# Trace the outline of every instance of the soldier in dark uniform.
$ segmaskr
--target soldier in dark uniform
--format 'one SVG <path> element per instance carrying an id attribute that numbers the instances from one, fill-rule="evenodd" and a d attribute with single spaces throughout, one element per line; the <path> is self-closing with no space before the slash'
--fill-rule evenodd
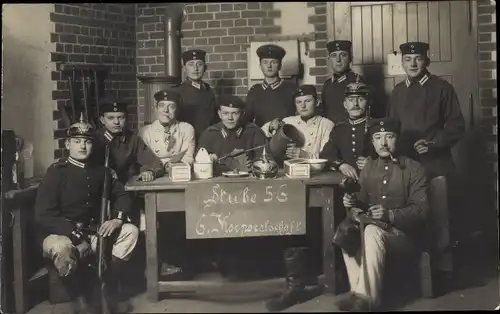
<path id="1" fill-rule="evenodd" d="M 340 311 L 349 311 L 360 312 L 380 309 L 383 272 L 387 268 L 387 256 L 392 255 L 401 257 L 411 253 L 413 249 L 417 247 L 424 235 L 429 206 L 427 197 L 428 189 L 428 181 L 423 167 L 416 161 L 396 153 L 396 143 L 399 126 L 397 121 L 386 119 L 374 120 L 370 130 L 370 135 L 377 158 L 369 160 L 361 172 L 359 183 L 361 188 L 360 192 L 353 194 L 346 193 L 343 198 L 343 205 L 351 211 L 354 219 L 359 221 L 359 214 L 364 211 L 369 218 L 387 223 L 387 227 L 374 224 L 366 224 L 363 233 L 365 247 L 347 251 L 342 247 L 342 251 L 348 274 L 351 292 L 348 297 L 337 301 Z M 364 257 L 360 250 L 364 249 Z"/>
<path id="2" fill-rule="evenodd" d="M 282 119 L 286 117 L 295 115 L 296 110 L 293 98 L 296 88 L 295 84 L 282 80 L 279 76 L 279 72 L 282 66 L 282 60 L 287 52 L 280 46 L 270 44 L 261 46 L 256 51 L 260 61 L 260 68 L 264 76 L 264 82 L 259 84 L 255 84 L 249 91 L 247 95 L 245 113 L 247 120 L 261 127 L 266 123 L 273 120 Z"/>
<path id="3" fill-rule="evenodd" d="M 391 96 L 389 112 L 389 117 L 396 119 L 401 123 L 401 150 L 403 154 L 420 162 L 426 169 L 430 178 L 437 176 L 450 174 L 455 169 L 451 153 L 451 149 L 459 140 L 465 131 L 465 123 L 455 91 L 452 85 L 440 78 L 429 73 L 427 68 L 431 60 L 427 55 L 429 47 L 428 43 L 416 42 L 411 42 L 400 45 L 402 56 L 402 64 L 407 76 L 406 80 L 396 85 Z"/>
<path id="4" fill-rule="evenodd" d="M 370 142 L 367 138 L 368 125 L 371 97 L 371 91 L 367 85 L 358 81 L 347 85 L 345 92 L 344 107 L 349 116 L 348 120 L 339 122 L 331 132 L 329 140 L 320 154 L 320 158 L 325 158 L 329 160 L 333 166 L 347 176 L 357 180 L 359 171 L 361 171 L 372 151 Z"/>
<path id="5" fill-rule="evenodd" d="M 127 104 L 122 102 L 112 102 L 107 101 L 102 102 L 100 110 L 101 114 L 100 121 L 104 126 L 97 131 L 97 137 L 95 155 L 103 165 L 105 149 L 106 145 L 110 147 L 110 156 L 109 165 L 116 173 L 120 181 L 125 184 L 129 180 L 131 176 L 138 175 L 142 181 L 151 181 L 164 174 L 163 168 L 161 162 L 138 135 L 133 132 L 126 127 Z"/>
<path id="6" fill-rule="evenodd" d="M 350 68 L 350 64 L 352 61 L 352 45 L 351 41 L 345 40 L 336 40 L 328 43 L 327 47 L 329 55 L 329 65 L 333 73 L 332 77 L 325 82 L 322 89 L 322 101 L 320 109 L 323 116 L 329 119 L 335 123 L 346 120 L 348 115 L 344 108 L 343 102 L 344 98 L 344 92 L 348 84 L 355 82 L 358 80 L 364 81 L 362 78 L 357 78 L 359 75 L 353 72 Z"/>
<path id="7" fill-rule="evenodd" d="M 219 175 L 225 171 L 231 171 L 236 168 L 241 168 L 240 162 L 234 158 L 226 158 L 218 162 L 217 159 L 232 153 L 249 149 L 266 144 L 266 138 L 264 134 L 258 126 L 244 119 L 244 111 L 245 105 L 242 100 L 237 97 L 227 97 L 219 102 L 219 110 L 218 112 L 221 122 L 211 126 L 203 132 L 197 147 L 206 149 L 213 161 L 216 161 L 214 168 L 215 175 Z M 247 248 L 250 247 L 257 249 L 258 247 L 255 239 L 247 238 L 241 239 L 230 239 L 235 241 L 229 241 L 226 239 L 219 240 L 215 243 L 217 255 L 214 259 L 217 265 L 224 275 L 230 278 L 234 278 L 244 269 L 251 271 L 255 269 L 255 256 L 249 257 Z M 261 148 L 247 153 L 244 159 L 246 167 L 250 168 L 254 160 L 262 155 L 263 148 Z"/>
<path id="8" fill-rule="evenodd" d="M 403 154 L 421 163 L 426 170 L 429 179 L 439 176 L 447 177 L 449 208 L 455 209 L 449 212 L 450 231 L 452 239 L 458 239 L 461 231 L 456 226 L 453 220 L 458 221 L 458 216 L 452 214 L 460 209 L 461 204 L 459 192 L 455 187 L 454 179 L 455 167 L 451 151 L 452 147 L 458 142 L 465 132 L 465 123 L 454 88 L 447 81 L 429 73 L 427 68 L 431 62 L 428 56 L 429 44 L 421 42 L 408 42 L 400 46 L 402 57 L 402 65 L 407 75 L 406 80 L 396 85 L 391 96 L 389 112 L 388 116 L 399 121 L 401 125 L 401 137 L 399 146 Z M 447 290 L 453 276 L 453 270 L 451 248 L 451 240 L 448 244 L 448 249 L 438 254 L 434 254 L 438 271 L 435 277 L 441 277 L 438 281 L 441 285 L 440 289 Z"/>
<path id="9" fill-rule="evenodd" d="M 173 88 L 175 90 L 181 94 L 183 105 L 183 109 L 180 113 L 178 120 L 191 124 L 195 130 L 195 139 L 198 140 L 202 132 L 211 125 L 219 121 L 214 93 L 209 84 L 202 81 L 203 76 L 207 68 L 206 61 L 206 52 L 202 50 L 189 50 L 182 53 L 183 68 L 187 78 L 184 82 Z"/>
<path id="10" fill-rule="evenodd" d="M 245 150 L 266 144 L 266 137 L 260 128 L 253 123 L 245 121 L 244 116 L 245 103 L 237 97 L 228 97 L 221 100 L 218 113 L 221 121 L 205 130 L 202 135 L 197 146 L 199 148 L 204 147 L 214 160 L 227 155 L 237 150 Z M 224 171 L 230 171 L 237 167 L 237 161 L 233 158 L 226 158 L 215 164 L 215 172 L 219 174 Z M 261 156 L 263 149 L 259 149 L 247 153 L 247 162 L 249 166 L 256 158 Z"/>
<path id="11" fill-rule="evenodd" d="M 38 189 L 35 211 L 35 220 L 37 233 L 42 244 L 44 256 L 51 260 L 62 279 L 69 293 L 75 300 L 74 307 L 75 313 L 88 313 L 88 305 L 82 296 L 81 285 L 86 280 L 82 276 L 82 270 L 78 269 L 80 259 L 87 257 L 96 250 L 97 239 L 95 235 L 83 230 L 95 229 L 99 220 L 105 172 L 109 171 L 103 165 L 90 162 L 89 157 L 92 153 L 95 136 L 93 127 L 82 120 L 68 128 L 66 146 L 69 151 L 69 158 L 65 161 L 56 162 L 49 167 Z M 130 310 L 130 303 L 121 293 L 118 288 L 121 279 L 129 274 L 124 269 L 136 245 L 138 236 L 138 228 L 132 224 L 127 223 L 131 207 L 131 199 L 129 194 L 124 190 L 124 186 L 116 177 L 112 175 L 111 188 L 112 218 L 102 224 L 97 232 L 104 237 L 110 237 L 113 244 L 112 249 L 112 260 L 106 273 L 108 292 L 114 296 L 113 312 L 126 312 Z"/>

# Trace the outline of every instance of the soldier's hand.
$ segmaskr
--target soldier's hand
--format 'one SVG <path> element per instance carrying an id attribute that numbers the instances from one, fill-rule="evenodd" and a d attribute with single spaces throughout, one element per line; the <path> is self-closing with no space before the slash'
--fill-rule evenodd
<path id="1" fill-rule="evenodd" d="M 418 154 L 423 154 L 428 153 L 429 149 L 429 142 L 423 139 L 416 141 L 414 145 L 414 149 L 416 150 Z"/>
<path id="2" fill-rule="evenodd" d="M 384 221 L 389 221 L 389 212 L 383 205 L 377 204 L 379 205 L 374 205 L 369 207 L 368 209 L 369 215 L 371 218 Z"/>
<path id="3" fill-rule="evenodd" d="M 100 227 L 98 231 L 99 235 L 106 237 L 111 236 L 111 235 L 114 231 L 122 226 L 123 222 L 121 219 L 112 219 L 103 223 Z"/>
<path id="4" fill-rule="evenodd" d="M 357 158 L 356 163 L 357 166 L 360 171 L 366 166 L 368 159 L 367 157 L 362 157 L 362 156 Z"/>
<path id="5" fill-rule="evenodd" d="M 279 129 L 282 123 L 280 119 L 278 118 L 276 118 L 270 122 L 269 127 L 269 133 L 273 134 L 275 131 Z"/>
<path id="6" fill-rule="evenodd" d="M 357 200 L 355 194 L 345 193 L 343 197 L 343 203 L 344 207 L 349 208 L 355 207 L 357 203 Z"/>
<path id="7" fill-rule="evenodd" d="M 342 174 L 353 179 L 357 181 L 359 179 L 358 176 L 356 169 L 350 165 L 346 163 L 343 163 L 343 164 L 339 166 L 339 169 Z"/>
<path id="8" fill-rule="evenodd" d="M 91 255 L 91 246 L 89 242 L 85 240 L 84 239 L 81 243 L 76 246 L 76 248 L 79 254 L 80 258 L 85 258 Z"/>
<path id="9" fill-rule="evenodd" d="M 291 143 L 289 144 L 287 144 L 286 153 L 287 158 L 293 159 L 294 158 L 299 158 L 300 154 L 300 148 L 298 148 L 295 144 Z"/>
<path id="10" fill-rule="evenodd" d="M 149 182 L 154 180 L 155 179 L 154 174 L 152 171 L 145 171 L 141 173 L 140 172 L 139 179 L 144 182 Z"/>
<path id="11" fill-rule="evenodd" d="M 209 157 L 212 162 L 216 162 L 218 158 L 219 157 L 215 154 L 209 154 Z"/>

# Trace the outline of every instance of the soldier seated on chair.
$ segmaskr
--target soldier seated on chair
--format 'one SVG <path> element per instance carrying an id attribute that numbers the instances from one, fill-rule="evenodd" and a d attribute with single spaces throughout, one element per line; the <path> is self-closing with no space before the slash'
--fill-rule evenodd
<path id="1" fill-rule="evenodd" d="M 156 102 L 154 106 L 156 116 L 156 120 L 151 124 L 144 126 L 140 131 L 141 137 L 146 144 L 161 161 L 167 173 L 170 171 L 174 158 L 181 162 L 192 164 L 194 160 L 193 156 L 195 147 L 195 129 L 191 124 L 177 120 L 179 115 L 183 109 L 183 102 L 180 92 L 171 90 L 166 89 L 156 92 L 154 96 Z M 160 236 L 168 243 L 163 246 L 170 248 L 167 250 L 160 250 L 161 258 L 163 261 L 161 268 L 161 277 L 165 280 L 174 280 L 182 278 L 188 273 L 192 273 L 192 269 L 185 269 L 191 267 L 192 261 L 187 258 L 186 249 L 187 244 L 184 231 L 185 223 L 181 220 L 184 218 L 177 213 L 163 213 L 160 218 L 161 232 L 165 231 L 168 235 Z M 183 270 L 179 265 L 181 264 L 185 265 Z M 178 158 L 179 154 L 183 154 L 182 158 Z"/>
<path id="2" fill-rule="evenodd" d="M 122 278 L 126 276 L 125 267 L 136 245 L 138 237 L 138 228 L 127 222 L 131 206 L 131 200 L 122 183 L 110 173 L 111 179 L 110 189 L 112 212 L 111 219 L 103 223 L 97 231 L 97 224 L 100 218 L 101 200 L 105 173 L 109 170 L 102 165 L 90 161 L 95 135 L 93 127 L 81 118 L 80 122 L 73 124 L 67 131 L 66 147 L 69 151 L 69 158 L 65 161 L 56 162 L 49 167 L 38 189 L 35 211 L 35 222 L 42 245 L 44 256 L 51 260 L 62 279 L 68 292 L 74 300 L 74 313 L 88 313 L 88 306 L 81 291 L 82 273 L 83 260 L 96 251 L 97 241 L 96 232 L 105 237 L 109 237 L 112 244 L 112 260 L 107 262 L 109 267 L 106 273 L 108 291 L 113 310 L 117 312 L 129 312 L 131 303 L 121 294 L 119 287 Z"/>
<path id="3" fill-rule="evenodd" d="M 425 223 L 429 208 L 427 196 L 428 182 L 425 173 L 425 169 L 417 162 L 404 156 L 395 156 L 398 125 L 396 121 L 387 119 L 381 119 L 372 121 L 370 132 L 372 142 L 378 157 L 373 159 L 370 158 L 360 174 L 360 192 L 351 194 L 345 194 L 343 198 L 344 206 L 350 210 L 354 219 L 359 221 L 361 211 L 364 217 L 376 220 L 377 224 L 370 223 L 364 228 L 363 237 L 359 234 L 359 242 L 364 243 L 364 247 L 347 249 L 343 246 L 342 251 L 347 270 L 351 291 L 348 298 L 338 301 L 339 310 L 361 311 L 376 309 L 380 306 L 380 298 L 383 274 L 386 264 L 386 257 L 388 252 L 399 254 L 409 253 L 420 238 L 425 229 Z M 386 223 L 385 227 L 377 223 L 381 221 Z"/>
<path id="4" fill-rule="evenodd" d="M 261 127 L 267 137 L 272 137 L 281 125 L 288 124 L 293 126 L 298 130 L 299 144 L 289 144 L 286 153 L 286 157 L 291 158 L 318 158 L 321 151 L 329 139 L 329 136 L 334 126 L 333 122 L 328 119 L 318 115 L 319 100 L 316 89 L 313 85 L 304 85 L 296 89 L 293 98 L 296 107 L 297 115 L 286 117 L 283 120 L 278 118 L 266 123 Z"/>

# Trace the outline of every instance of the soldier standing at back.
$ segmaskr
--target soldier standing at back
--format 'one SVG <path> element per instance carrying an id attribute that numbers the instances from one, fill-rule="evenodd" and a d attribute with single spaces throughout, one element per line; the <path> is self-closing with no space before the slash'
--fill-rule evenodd
<path id="1" fill-rule="evenodd" d="M 259 58 L 260 68 L 264 76 L 264 82 L 259 84 L 255 84 L 250 90 L 247 95 L 245 112 L 247 121 L 254 122 L 257 126 L 261 127 L 266 123 L 275 119 L 281 120 L 286 117 L 295 115 L 296 110 L 293 97 L 296 90 L 296 86 L 290 82 L 286 82 L 279 77 L 279 72 L 282 66 L 282 60 L 286 53 L 282 47 L 270 44 L 259 47 L 256 52 Z"/>
<path id="2" fill-rule="evenodd" d="M 330 68 L 333 73 L 332 77 L 330 78 L 324 83 L 321 96 L 322 98 L 322 103 L 320 108 L 323 116 L 336 123 L 347 119 L 348 115 L 344 108 L 343 102 L 344 98 L 344 93 L 347 85 L 356 81 L 359 75 L 355 74 L 350 68 L 350 64 L 352 61 L 352 41 L 342 40 L 328 42 L 327 47 L 329 55 L 328 59 Z M 364 81 L 361 77 L 360 81 Z"/>
<path id="3" fill-rule="evenodd" d="M 401 153 L 421 163 L 427 173 L 429 180 L 438 176 L 443 176 L 447 177 L 449 196 L 453 194 L 452 180 L 449 179 L 455 169 L 451 151 L 452 147 L 458 142 L 465 131 L 465 122 L 461 112 L 459 102 L 453 86 L 446 81 L 434 75 L 430 74 L 427 68 L 430 64 L 430 60 L 427 54 L 429 47 L 428 43 L 418 42 L 408 42 L 400 46 L 402 57 L 402 65 L 407 75 L 406 80 L 396 85 L 391 96 L 389 116 L 401 123 Z M 452 275 L 452 265 L 451 254 L 445 250 L 443 254 L 436 254 L 437 265 L 442 277 L 437 281 L 446 286 L 440 288 L 447 289 L 446 285 Z M 449 197 L 450 208 L 454 207 L 454 202 L 460 203 L 455 197 Z M 452 233 L 462 231 L 455 230 L 451 223 Z M 458 234 L 451 237 L 456 239 Z"/>
<path id="4" fill-rule="evenodd" d="M 189 50 L 182 53 L 183 68 L 185 72 L 187 79 L 173 89 L 182 95 L 183 109 L 179 117 L 179 121 L 187 122 L 193 126 L 195 130 L 195 139 L 197 140 L 203 131 L 211 125 L 217 123 L 219 119 L 216 105 L 215 96 L 209 84 L 202 81 L 203 76 L 207 68 L 206 61 L 206 52 L 202 50 Z"/>

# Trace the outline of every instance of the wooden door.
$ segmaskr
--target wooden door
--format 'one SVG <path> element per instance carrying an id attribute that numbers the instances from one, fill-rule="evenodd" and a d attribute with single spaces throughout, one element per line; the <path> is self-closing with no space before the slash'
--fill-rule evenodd
<path id="1" fill-rule="evenodd" d="M 452 150 L 457 169 L 457 178 L 451 183 L 460 185 L 454 190 L 467 196 L 461 205 L 461 210 L 453 209 L 462 213 L 464 224 L 472 218 L 479 219 L 475 224 L 478 229 L 490 229 L 487 221 L 495 221 L 495 194 L 492 187 L 493 179 L 491 168 L 487 161 L 486 140 L 480 129 L 474 127 L 479 117 L 478 85 L 477 68 L 478 61 L 477 42 L 477 1 L 440 1 L 399 1 L 343 2 L 329 3 L 327 9 L 327 27 L 329 40 L 351 40 L 353 44 L 353 70 L 365 76 L 367 82 L 376 89 L 374 116 L 383 116 L 387 102 L 394 86 L 405 79 L 405 75 L 389 75 L 387 63 L 388 55 L 394 51 L 399 51 L 399 44 L 410 41 L 423 41 L 429 43 L 431 63 L 429 67 L 430 72 L 450 82 L 455 88 L 467 126 L 467 132 L 463 138 Z M 472 209 L 475 213 L 474 217 L 469 216 Z"/>
<path id="2" fill-rule="evenodd" d="M 387 69 L 388 54 L 394 51 L 399 51 L 399 45 L 409 41 L 424 41 L 430 44 L 430 54 L 431 64 L 429 68 L 431 73 L 449 81 L 456 89 L 464 115 L 469 123 L 474 115 L 471 112 L 471 104 L 477 93 L 476 61 L 477 47 L 476 33 L 472 27 L 471 12 L 471 4 L 467 1 L 378 1 L 373 2 L 337 2 L 329 4 L 329 39 L 344 39 L 351 40 L 353 44 L 353 70 L 365 76 L 367 80 L 377 91 L 375 98 L 379 108 L 375 110 L 374 115 L 383 115 L 383 109 L 394 86 L 405 79 L 404 75 L 390 76 Z"/>

